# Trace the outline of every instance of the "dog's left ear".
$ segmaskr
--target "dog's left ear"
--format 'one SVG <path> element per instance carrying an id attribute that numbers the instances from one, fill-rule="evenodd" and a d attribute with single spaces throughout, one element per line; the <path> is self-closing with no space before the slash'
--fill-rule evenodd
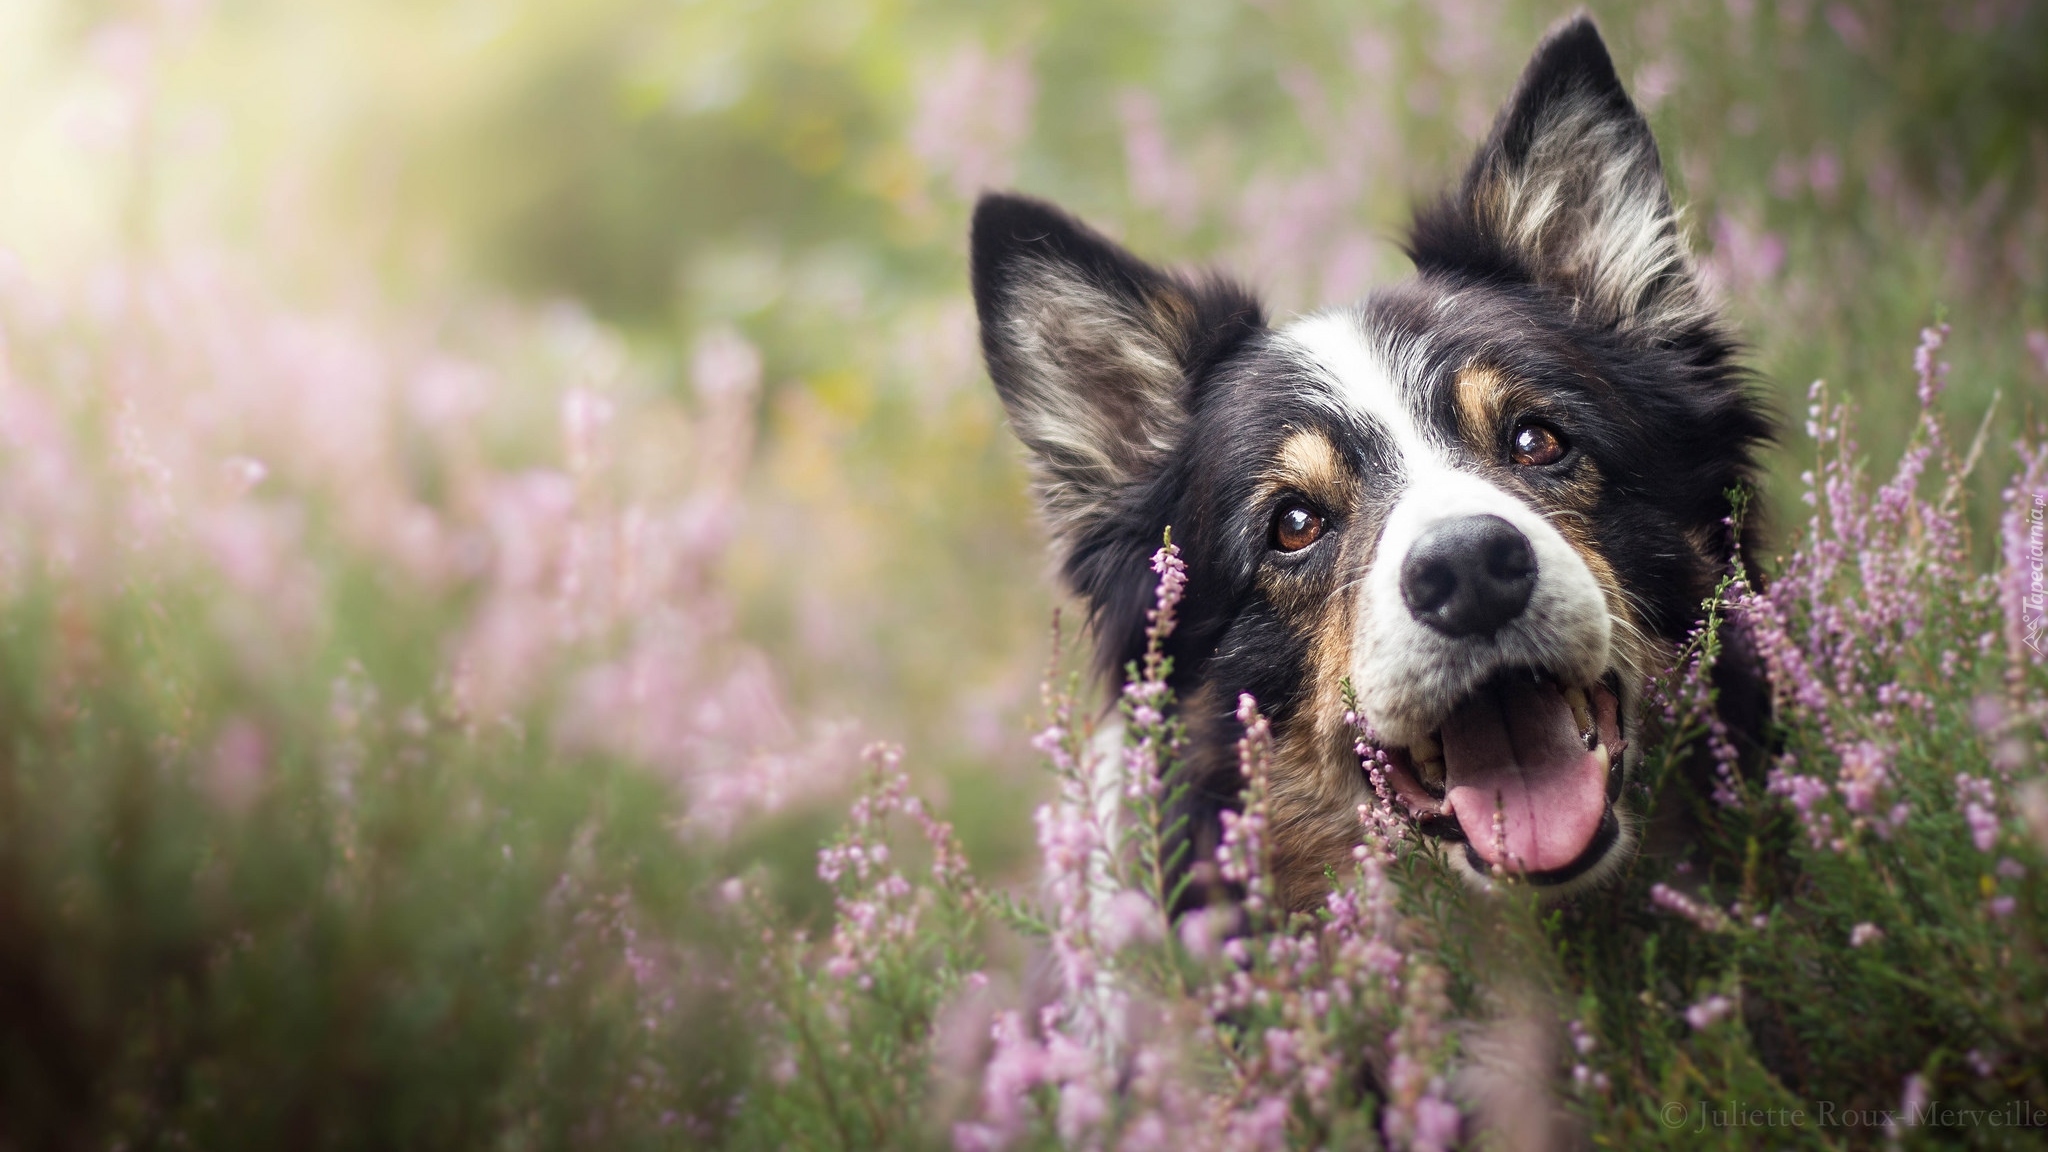
<path id="1" fill-rule="evenodd" d="M 988 368 L 1014 430 L 1031 454 L 1038 498 L 1057 548 L 1070 557 L 1111 520 L 1123 494 L 1155 474 L 1179 447 L 1197 384 L 1207 369 L 1263 325 L 1260 307 L 1247 293 L 1216 277 L 1192 278 L 1155 268 L 1050 204 L 1016 195 L 992 194 L 982 197 L 974 214 L 971 239 L 972 281 Z"/>
<path id="2" fill-rule="evenodd" d="M 1418 270 L 1536 283 L 1569 299 L 1582 319 L 1658 337 L 1702 319 L 1701 295 L 1674 215 L 1654 137 L 1621 83 L 1592 19 L 1582 14 L 1565 20 L 1543 39 L 1456 192 L 1417 214 L 1408 245 Z"/>

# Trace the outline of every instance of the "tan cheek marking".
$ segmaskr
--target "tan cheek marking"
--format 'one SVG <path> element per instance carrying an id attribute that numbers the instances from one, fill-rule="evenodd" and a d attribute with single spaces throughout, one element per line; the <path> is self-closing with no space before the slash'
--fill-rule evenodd
<path id="1" fill-rule="evenodd" d="M 1306 911 L 1322 898 L 1325 865 L 1344 866 L 1358 837 L 1356 807 L 1363 799 L 1363 776 L 1350 757 L 1350 737 L 1343 724 L 1342 682 L 1350 667 L 1356 597 L 1275 573 L 1263 582 L 1269 601 L 1310 639 L 1301 703 L 1276 734 L 1269 798 L 1276 879 L 1283 904 Z M 1348 516 L 1353 510 L 1356 483 L 1332 442 L 1320 432 L 1302 429 L 1284 442 L 1266 479 L 1265 496 L 1290 488 Z M 1357 571 L 1360 553 L 1370 550 L 1360 525 L 1351 524 L 1333 541 L 1344 549 L 1333 568 L 1338 573 Z"/>
<path id="2" fill-rule="evenodd" d="M 1350 750 L 1352 739 L 1344 724 L 1343 680 L 1350 666 L 1354 631 L 1355 597 L 1326 595 L 1309 609 L 1314 612 L 1302 702 L 1276 737 L 1269 796 L 1276 879 L 1284 904 L 1305 911 L 1322 898 L 1325 864 L 1343 868 L 1358 837 L 1356 806 L 1365 799 L 1363 777 Z M 1339 571 L 1353 571 L 1354 556 L 1340 557 Z M 1354 537 L 1347 552 L 1360 548 Z"/>
<path id="3" fill-rule="evenodd" d="M 1622 600 L 1621 585 L 1614 569 L 1592 538 L 1583 519 L 1575 515 L 1553 518 L 1552 524 L 1566 541 L 1579 555 L 1603 590 L 1611 606 Z"/>
<path id="4" fill-rule="evenodd" d="M 1547 517 L 1569 546 L 1576 551 L 1601 589 L 1611 615 L 1622 625 L 1615 639 L 1625 665 L 1636 665 L 1647 659 L 1649 654 L 1640 650 L 1646 633 L 1634 603 L 1629 599 L 1613 566 L 1600 547 L 1585 516 L 1573 512 Z M 1574 486 L 1574 495 L 1583 501 L 1581 507 L 1590 508 L 1597 500 L 1601 485 L 1597 472 L 1589 472 L 1587 478 Z"/>

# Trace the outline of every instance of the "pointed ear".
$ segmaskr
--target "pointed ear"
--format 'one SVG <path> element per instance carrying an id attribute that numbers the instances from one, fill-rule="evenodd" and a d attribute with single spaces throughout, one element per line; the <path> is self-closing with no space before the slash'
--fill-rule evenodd
<path id="1" fill-rule="evenodd" d="M 1536 283 L 1565 295 L 1585 320 L 1656 336 L 1697 323 L 1704 317 L 1702 298 L 1674 215 L 1653 134 L 1624 89 L 1593 21 L 1582 13 L 1559 24 L 1537 47 L 1521 79 L 1455 193 L 1418 213 L 1410 235 L 1409 251 L 1420 270 Z"/>
<path id="2" fill-rule="evenodd" d="M 1078 538 L 1100 522 L 1118 493 L 1150 476 L 1180 442 L 1194 385 L 1206 371 L 1264 324 L 1259 305 L 1250 295 L 1218 279 L 1192 280 L 1154 268 L 1054 207 L 1028 198 L 993 193 L 982 198 L 974 214 L 971 241 L 972 282 L 987 365 L 1013 428 L 1031 453 L 1039 499 L 1059 547 L 1070 552 Z"/>

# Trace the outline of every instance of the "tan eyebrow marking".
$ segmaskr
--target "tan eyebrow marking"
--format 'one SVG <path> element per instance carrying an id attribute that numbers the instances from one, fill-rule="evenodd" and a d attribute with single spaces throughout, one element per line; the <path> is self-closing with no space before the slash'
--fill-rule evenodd
<path id="1" fill-rule="evenodd" d="M 1308 495 L 1333 503 L 1339 498 L 1348 484 L 1349 477 L 1336 448 L 1323 432 L 1305 429 L 1296 431 L 1284 441 L 1275 458 L 1274 463 L 1263 478 L 1262 494 L 1268 495 L 1280 489 L 1292 487 Z"/>
<path id="2" fill-rule="evenodd" d="M 1490 367 L 1469 366 L 1459 371 L 1454 380 L 1454 397 L 1465 438 L 1472 447 L 1483 455 L 1489 455 L 1493 449 L 1494 430 L 1507 403 L 1512 386 L 1507 378 Z"/>

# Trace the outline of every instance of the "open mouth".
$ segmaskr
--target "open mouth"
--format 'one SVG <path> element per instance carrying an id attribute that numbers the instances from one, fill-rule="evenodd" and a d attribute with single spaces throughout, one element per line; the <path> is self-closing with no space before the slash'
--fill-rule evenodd
<path id="1" fill-rule="evenodd" d="M 1503 870 L 1539 884 L 1561 884 L 1594 867 L 1607 853 L 1621 832 L 1613 807 L 1622 781 L 1618 681 L 1614 672 L 1587 686 L 1565 685 L 1546 674 L 1520 669 L 1501 672 L 1458 703 L 1430 736 L 1407 748 L 1389 748 L 1389 784 L 1411 811 L 1421 832 L 1464 843 L 1469 862 L 1477 871 Z"/>

